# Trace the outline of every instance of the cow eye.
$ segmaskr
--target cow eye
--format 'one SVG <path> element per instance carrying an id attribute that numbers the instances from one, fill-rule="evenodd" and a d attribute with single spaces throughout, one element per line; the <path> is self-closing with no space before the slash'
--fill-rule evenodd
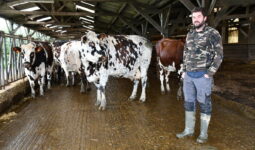
<path id="1" fill-rule="evenodd" d="M 21 58 L 24 58 L 24 53 L 21 53 Z"/>
<path id="2" fill-rule="evenodd" d="M 89 42 L 89 46 L 91 47 L 95 47 L 95 46 L 94 42 Z"/>
<path id="3" fill-rule="evenodd" d="M 34 57 L 34 53 L 33 52 L 29 55 L 32 57 Z"/>

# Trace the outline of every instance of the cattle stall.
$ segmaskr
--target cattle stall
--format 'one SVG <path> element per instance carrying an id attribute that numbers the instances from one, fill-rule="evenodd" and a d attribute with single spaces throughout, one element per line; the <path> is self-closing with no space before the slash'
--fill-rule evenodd
<path id="1" fill-rule="evenodd" d="M 2 0 L 0 6 L 0 149 L 7 150 L 22 149 L 55 150 L 63 149 L 74 150 L 176 150 L 225 149 L 238 150 L 255 149 L 255 74 L 255 0 L 100 0 Z M 195 7 L 203 7 L 208 15 L 206 23 L 217 30 L 221 37 L 224 55 L 223 62 L 214 77 L 212 100 L 212 117 L 208 132 L 209 138 L 206 144 L 198 144 L 196 140 L 200 132 L 199 106 L 196 115 L 196 122 L 194 136 L 178 140 L 175 135 L 183 130 L 185 121 L 184 99 L 182 89 L 182 61 L 186 35 L 193 28 L 191 12 Z"/>

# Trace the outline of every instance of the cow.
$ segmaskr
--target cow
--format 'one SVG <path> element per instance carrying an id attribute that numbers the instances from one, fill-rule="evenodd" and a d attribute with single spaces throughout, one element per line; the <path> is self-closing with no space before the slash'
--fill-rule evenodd
<path id="1" fill-rule="evenodd" d="M 161 93 L 165 95 L 165 91 L 164 80 L 165 79 L 166 88 L 167 92 L 170 92 L 169 80 L 169 76 L 171 72 L 179 71 L 178 72 L 178 74 L 181 76 L 180 74 L 182 73 L 182 62 L 183 54 L 184 44 L 183 40 L 177 40 L 166 38 L 164 38 L 157 42 L 155 47 L 156 49 L 157 59 L 159 67 L 160 76 L 161 86 Z M 179 87 L 178 96 L 181 89 Z"/>
<path id="2" fill-rule="evenodd" d="M 93 82 L 97 88 L 97 98 L 96 105 L 99 106 L 99 110 L 105 110 L 106 106 L 105 88 L 108 80 L 109 76 L 127 78 L 131 79 L 134 83 L 133 90 L 129 100 L 134 100 L 136 97 L 139 80 L 141 80 L 142 86 L 142 92 L 140 98 L 140 102 L 145 102 L 146 98 L 147 71 L 149 67 L 151 59 L 152 51 L 152 45 L 150 41 L 143 37 L 136 35 L 109 35 L 103 34 L 97 35 L 95 32 L 89 31 L 81 39 L 82 44 L 81 55 L 81 60 L 84 65 L 87 78 L 89 82 Z"/>
<path id="3" fill-rule="evenodd" d="M 31 95 L 34 99 L 35 97 L 35 92 L 34 88 L 35 84 L 35 80 L 38 80 L 38 83 L 40 87 L 40 96 L 44 95 L 44 88 L 43 90 L 45 83 L 45 74 L 47 77 L 47 86 L 49 90 L 51 87 L 51 76 L 53 68 L 53 55 L 52 50 L 50 46 L 47 42 L 29 42 L 31 43 L 21 45 L 21 47 L 13 47 L 13 50 L 18 53 L 21 53 L 22 62 L 25 68 L 25 73 L 29 81 L 31 89 Z"/>
<path id="4" fill-rule="evenodd" d="M 84 70 L 81 61 L 79 49 L 81 49 L 81 41 L 69 41 L 61 46 L 60 54 L 58 59 L 60 64 L 64 71 L 66 76 L 67 82 L 66 86 L 69 86 L 69 73 L 71 72 L 73 75 L 72 81 L 72 85 L 74 85 L 74 74 L 77 73 L 80 75 L 81 81 L 81 87 L 80 92 L 83 93 L 91 89 L 88 83 L 87 82 L 86 75 L 84 74 Z M 83 87 L 86 86 L 85 88 Z"/>
<path id="5" fill-rule="evenodd" d="M 56 78 L 56 82 L 57 81 L 59 82 L 61 79 L 61 66 L 59 58 L 60 57 L 61 47 L 64 43 L 69 42 L 67 41 L 55 41 L 51 43 L 52 51 L 53 51 L 54 65 L 53 73 Z"/>

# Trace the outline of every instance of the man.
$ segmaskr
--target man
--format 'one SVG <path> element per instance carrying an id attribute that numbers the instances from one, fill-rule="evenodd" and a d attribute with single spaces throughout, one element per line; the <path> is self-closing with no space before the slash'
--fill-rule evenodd
<path id="1" fill-rule="evenodd" d="M 184 74 L 183 72 L 184 83 L 183 87 L 185 100 L 184 104 L 185 112 L 185 128 L 182 133 L 176 134 L 177 138 L 182 138 L 194 135 L 195 120 L 196 104 L 197 100 L 200 107 L 200 117 L 201 121 L 200 130 L 200 134 L 196 141 L 199 143 L 204 143 L 207 141 L 208 137 L 207 131 L 211 117 L 212 108 L 211 99 L 211 95 L 213 76 L 218 69 L 222 61 L 223 57 L 223 49 L 222 44 L 221 37 L 217 30 L 211 27 L 207 26 L 206 22 L 207 18 L 203 8 L 194 8 L 192 11 L 192 22 L 194 27 L 187 35 L 186 42 L 184 50 L 183 60 Z"/>

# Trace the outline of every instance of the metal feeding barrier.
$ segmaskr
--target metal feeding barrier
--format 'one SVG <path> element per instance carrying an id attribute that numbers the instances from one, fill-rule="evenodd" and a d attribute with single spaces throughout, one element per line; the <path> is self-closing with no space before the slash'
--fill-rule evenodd
<path id="1" fill-rule="evenodd" d="M 25 37 L 21 35 L 15 35 L 15 32 L 22 26 L 18 25 L 14 30 L 14 25 L 15 24 L 10 21 L 6 20 L 6 24 L 8 26 L 8 30 L 9 34 L 2 31 L 0 31 L 0 90 L 6 89 L 5 88 L 5 86 L 13 82 L 23 78 L 25 77 L 24 68 L 21 59 L 20 54 L 13 51 L 12 48 L 17 46 L 19 47 L 23 44 L 25 44 L 32 41 L 38 41 L 45 40 L 46 36 L 40 33 L 37 35 L 39 35 L 38 39 L 31 38 L 33 37 L 31 36 L 38 32 L 35 31 L 29 34 L 30 30 L 30 29 L 26 28 L 26 33 Z M 11 27 L 9 26 L 7 22 L 9 22 L 10 25 L 11 23 Z"/>

